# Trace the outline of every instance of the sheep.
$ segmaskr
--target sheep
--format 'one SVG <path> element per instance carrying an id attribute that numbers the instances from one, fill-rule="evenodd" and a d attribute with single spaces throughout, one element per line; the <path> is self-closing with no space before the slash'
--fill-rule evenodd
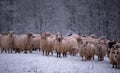
<path id="1" fill-rule="evenodd" d="M 80 42 L 78 38 L 79 37 L 75 38 L 71 36 L 72 37 L 66 37 L 67 42 L 68 40 L 69 46 L 69 51 L 70 55 L 71 55 L 75 56 L 78 52 L 79 51 L 78 44 L 78 40 Z"/>
<path id="2" fill-rule="evenodd" d="M 14 40 L 15 50 L 15 52 L 21 53 L 19 52 L 24 51 L 24 53 L 27 53 L 28 50 L 31 54 L 32 52 L 32 46 L 31 42 L 34 37 L 33 34 L 29 33 L 27 35 L 25 34 L 21 35 L 17 35 Z"/>
<path id="3" fill-rule="evenodd" d="M 104 57 L 107 53 L 107 49 L 106 45 L 102 43 L 98 43 L 97 46 L 97 48 L 95 50 L 95 55 L 99 56 L 98 57 L 98 61 L 100 61 L 104 60 Z"/>
<path id="4" fill-rule="evenodd" d="M 52 56 L 54 48 L 54 37 L 52 37 L 52 34 L 48 32 L 44 32 L 46 33 L 42 33 L 41 36 L 40 47 L 43 53 L 43 56 L 45 52 L 47 57 L 48 54 L 49 56 L 50 51 Z"/>
<path id="5" fill-rule="evenodd" d="M 120 48 L 118 48 L 112 51 L 112 62 L 113 68 L 116 68 L 120 69 Z"/>
<path id="6" fill-rule="evenodd" d="M 14 47 L 14 38 L 13 33 L 8 33 L 10 34 L 3 34 L 1 38 L 1 49 L 2 47 L 1 53 L 2 53 L 4 49 L 6 54 L 8 50 L 8 53 L 12 53 L 12 51 Z"/>
<path id="7" fill-rule="evenodd" d="M 55 50 L 57 54 L 57 57 L 61 57 L 61 54 L 63 54 L 63 57 L 66 57 L 67 55 L 68 50 L 69 52 L 70 46 L 68 39 L 64 38 L 61 33 L 57 33 L 56 35 L 55 42 Z"/>
<path id="8" fill-rule="evenodd" d="M 33 34 L 33 36 L 36 36 L 32 39 L 31 43 L 32 43 L 33 50 L 39 49 L 40 52 L 40 42 L 41 38 L 40 34 Z"/>
<path id="9" fill-rule="evenodd" d="M 87 41 L 86 42 L 82 42 L 84 43 L 78 48 L 80 48 L 79 53 L 79 54 L 82 58 L 82 61 L 85 56 L 85 60 L 90 60 L 92 57 L 94 61 L 95 48 L 94 44 L 91 43 Z"/>

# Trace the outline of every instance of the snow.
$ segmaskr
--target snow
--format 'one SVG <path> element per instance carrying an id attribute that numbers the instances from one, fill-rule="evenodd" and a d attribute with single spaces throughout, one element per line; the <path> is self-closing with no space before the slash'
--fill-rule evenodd
<path id="1" fill-rule="evenodd" d="M 57 58 L 55 52 L 53 56 L 49 55 L 51 56 L 43 56 L 41 52 L 34 52 L 32 53 L 25 54 L 21 53 L 20 54 L 16 53 L 18 54 L 12 53 L 14 54 L 8 54 L 4 53 L 0 54 L 0 73 L 120 73 L 120 70 L 112 68 L 112 66 L 109 62 L 109 59 L 106 57 L 104 61 L 97 61 L 97 57 L 96 56 L 94 62 L 93 60 L 89 61 L 82 61 L 80 57 L 78 56 L 80 55 L 78 55 L 74 57 L 75 56 L 69 56 L 68 54 L 67 58 L 60 57 L 62 58 Z"/>

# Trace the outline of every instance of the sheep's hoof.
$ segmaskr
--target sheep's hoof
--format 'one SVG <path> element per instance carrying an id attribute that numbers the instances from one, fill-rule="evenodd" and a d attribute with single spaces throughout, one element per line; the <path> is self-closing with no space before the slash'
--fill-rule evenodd
<path id="1" fill-rule="evenodd" d="M 26 54 L 27 52 L 28 51 L 23 52 Z"/>

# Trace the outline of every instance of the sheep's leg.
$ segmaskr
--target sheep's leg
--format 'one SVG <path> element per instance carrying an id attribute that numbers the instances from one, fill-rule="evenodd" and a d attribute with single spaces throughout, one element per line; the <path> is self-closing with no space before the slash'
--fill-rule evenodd
<path id="1" fill-rule="evenodd" d="M 118 61 L 118 69 L 120 69 L 120 63 Z"/>
<path id="2" fill-rule="evenodd" d="M 82 62 L 83 60 L 83 56 L 81 56 L 82 58 Z"/>
<path id="3" fill-rule="evenodd" d="M 65 57 L 67 57 L 67 53 L 65 53 Z"/>
<path id="4" fill-rule="evenodd" d="M 115 65 L 115 68 L 117 68 L 117 62 Z"/>
<path id="5" fill-rule="evenodd" d="M 43 54 L 44 56 L 44 50 L 42 50 Z"/>
<path id="6" fill-rule="evenodd" d="M 48 50 L 47 55 L 49 55 L 50 50 L 49 52 Z"/>
<path id="7" fill-rule="evenodd" d="M 40 48 L 38 48 L 39 50 L 40 52 Z"/>
<path id="8" fill-rule="evenodd" d="M 27 50 L 25 48 L 24 53 L 27 53 Z"/>
<path id="9" fill-rule="evenodd" d="M 112 68 L 114 68 L 114 63 L 112 63 Z"/>
<path id="10" fill-rule="evenodd" d="M 5 52 L 6 54 L 7 52 L 6 48 L 5 50 L 4 48 Z"/>
<path id="11" fill-rule="evenodd" d="M 13 50 L 11 47 L 11 54 Z"/>
<path id="12" fill-rule="evenodd" d="M 53 51 L 52 50 L 51 55 L 53 55 Z"/>
<path id="13" fill-rule="evenodd" d="M 57 53 L 57 58 L 58 56 L 58 51 Z"/>
<path id="14" fill-rule="evenodd" d="M 9 54 L 9 47 L 7 50 Z"/>
<path id="15" fill-rule="evenodd" d="M 64 58 L 64 54 L 63 52 L 63 56 Z"/>
<path id="16" fill-rule="evenodd" d="M 32 49 L 30 49 L 29 52 L 32 53 Z"/>
<path id="17" fill-rule="evenodd" d="M 93 55 L 93 59 L 94 61 L 94 57 Z"/>
<path id="18" fill-rule="evenodd" d="M 48 54 L 47 51 L 45 51 L 47 57 Z"/>
<path id="19" fill-rule="evenodd" d="M 4 49 L 1 49 L 1 53 L 3 53 Z"/>
<path id="20" fill-rule="evenodd" d="M 59 57 L 61 57 L 61 53 L 59 51 Z"/>

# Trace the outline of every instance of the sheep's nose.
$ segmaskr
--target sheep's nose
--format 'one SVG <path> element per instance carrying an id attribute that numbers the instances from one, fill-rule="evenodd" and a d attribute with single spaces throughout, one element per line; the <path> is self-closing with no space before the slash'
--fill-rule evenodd
<path id="1" fill-rule="evenodd" d="M 59 37 L 58 41 L 60 42 L 61 40 Z"/>
<path id="2" fill-rule="evenodd" d="M 117 55 L 114 56 L 117 57 Z"/>

